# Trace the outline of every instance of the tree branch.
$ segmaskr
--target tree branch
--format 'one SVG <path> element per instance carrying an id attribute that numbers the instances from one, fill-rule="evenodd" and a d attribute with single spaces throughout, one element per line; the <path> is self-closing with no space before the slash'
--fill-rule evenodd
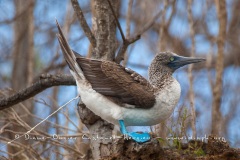
<path id="1" fill-rule="evenodd" d="M 115 20 L 118 28 L 120 32 L 123 42 L 123 43 L 120 48 L 117 54 L 117 58 L 116 56 L 115 61 L 116 63 L 120 63 L 124 58 L 124 55 L 128 46 L 136 41 L 140 39 L 141 35 L 138 35 L 132 38 L 126 39 L 124 35 L 123 31 L 116 15 L 114 11 L 113 7 L 110 2 L 109 0 L 107 0 L 107 1 L 109 5 Z"/>
<path id="2" fill-rule="evenodd" d="M 125 39 L 125 42 L 123 39 L 123 43 L 120 48 L 117 54 L 117 58 L 116 56 L 115 61 L 117 63 L 120 63 L 123 59 L 124 61 L 124 55 L 129 45 L 133 43 L 141 38 L 141 34 L 142 34 L 147 30 L 153 25 L 155 20 L 157 19 L 155 18 L 158 18 L 161 13 L 161 11 L 155 15 L 150 21 L 149 19 L 149 22 L 145 25 L 144 26 L 136 35 L 136 36 L 133 37 L 128 39 Z"/>
<path id="3" fill-rule="evenodd" d="M 123 59 L 124 61 L 124 55 L 129 45 L 133 43 L 141 38 L 141 35 L 138 35 L 134 37 L 129 39 L 125 39 L 125 40 L 121 46 L 117 54 L 117 57 L 115 58 L 115 62 L 119 64 Z"/>
<path id="4" fill-rule="evenodd" d="M 75 81 L 72 76 L 66 75 L 52 75 L 46 74 L 48 75 L 41 75 L 39 80 L 35 83 L 31 85 L 31 86 L 21 90 L 18 92 L 6 98 L 0 99 L 0 110 L 2 110 L 10 107 L 18 103 L 28 99 L 43 91 L 44 90 L 53 86 L 66 85 L 76 85 Z"/>
<path id="5" fill-rule="evenodd" d="M 77 0 L 71 0 L 72 4 L 72 5 L 77 16 L 81 26 L 84 31 L 84 32 L 88 38 L 90 42 L 94 49 L 96 46 L 96 40 L 87 23 L 81 8 Z"/>
<path id="6" fill-rule="evenodd" d="M 163 11 L 161 11 L 163 10 L 159 11 L 156 15 L 151 18 L 153 19 L 151 19 L 142 27 L 140 31 L 138 31 L 137 35 L 141 35 L 142 34 L 146 31 L 151 27 L 153 26 L 157 18 L 161 15 Z"/>
<path id="7" fill-rule="evenodd" d="M 123 32 L 123 31 L 117 17 L 112 6 L 110 1 L 108 0 L 107 1 L 109 5 L 111 10 L 116 22 L 117 26 L 120 31 L 121 36 L 124 42 L 126 39 Z"/>
<path id="8" fill-rule="evenodd" d="M 119 22 L 112 6 L 109 0 L 107 0 L 117 25 L 120 31 L 123 42 L 119 50 L 115 59 L 116 64 L 117 63 L 120 63 L 123 59 L 124 61 L 124 56 L 127 49 L 129 45 L 133 43 L 141 38 L 141 34 L 151 27 L 153 24 L 155 20 L 161 13 L 161 11 L 154 16 L 141 30 L 141 31 L 136 34 L 137 35 L 131 38 L 126 39 L 122 30 L 121 26 Z"/>

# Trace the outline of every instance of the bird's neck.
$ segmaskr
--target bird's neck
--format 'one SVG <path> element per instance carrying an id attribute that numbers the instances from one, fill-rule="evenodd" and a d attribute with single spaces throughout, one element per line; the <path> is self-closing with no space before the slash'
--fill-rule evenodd
<path id="1" fill-rule="evenodd" d="M 174 78 L 172 76 L 172 71 L 167 68 L 163 66 L 156 66 L 155 64 L 151 64 L 149 68 L 149 80 L 152 86 L 156 88 L 161 89 L 170 84 L 174 81 Z"/>

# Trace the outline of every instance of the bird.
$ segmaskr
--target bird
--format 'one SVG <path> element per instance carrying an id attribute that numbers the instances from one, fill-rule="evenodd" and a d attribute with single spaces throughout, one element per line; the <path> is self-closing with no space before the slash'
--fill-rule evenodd
<path id="1" fill-rule="evenodd" d="M 86 58 L 71 49 L 57 21 L 56 22 L 58 30 L 57 37 L 65 59 L 70 69 L 70 71 L 76 81 L 78 93 L 80 96 L 82 101 L 90 110 L 103 119 L 115 125 L 119 126 L 122 134 L 139 143 L 145 143 L 151 139 L 150 134 L 146 132 L 128 132 L 125 126 L 150 126 L 158 124 L 162 121 L 167 119 L 172 113 L 180 98 L 181 90 L 180 84 L 172 75 L 177 69 L 188 64 L 196 63 L 204 61 L 204 58 L 183 57 L 169 51 L 157 53 L 149 67 L 148 72 L 149 80 L 132 70 L 112 61 Z"/>

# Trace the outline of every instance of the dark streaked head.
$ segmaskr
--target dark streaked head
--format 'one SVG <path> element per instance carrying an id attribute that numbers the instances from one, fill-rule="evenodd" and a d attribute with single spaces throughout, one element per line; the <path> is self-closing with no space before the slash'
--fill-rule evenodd
<path id="1" fill-rule="evenodd" d="M 168 77 L 170 77 L 175 70 L 188 64 L 201 62 L 206 60 L 203 58 L 185 57 L 177 55 L 177 54 L 170 52 L 166 51 L 168 52 L 161 52 L 156 55 L 151 64 L 149 68 L 149 80 L 156 84 L 159 83 Z"/>

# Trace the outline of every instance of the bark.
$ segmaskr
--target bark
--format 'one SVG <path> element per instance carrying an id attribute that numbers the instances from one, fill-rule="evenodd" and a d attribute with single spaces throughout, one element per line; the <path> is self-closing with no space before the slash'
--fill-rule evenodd
<path id="1" fill-rule="evenodd" d="M 34 62 L 33 58 L 34 48 L 33 41 L 34 29 L 33 14 L 34 4 L 34 0 L 15 0 L 14 3 L 15 7 L 16 15 L 20 15 L 21 14 L 16 20 L 14 24 L 14 43 L 15 45 L 13 49 L 13 63 L 12 78 L 12 82 L 11 80 L 13 90 L 19 90 L 24 88 L 29 84 L 31 83 L 33 76 L 33 62 Z M 12 153 L 16 153 L 20 150 L 10 145 L 8 147 L 8 152 Z M 31 101 L 27 101 L 23 104 L 31 110 L 33 104 Z M 16 112 L 20 115 L 24 114 L 21 108 L 17 107 L 16 109 L 15 107 Z M 22 131 L 22 127 L 12 126 L 12 130 L 15 130 Z M 22 159 L 23 155 L 22 154 L 18 154 L 18 155 L 13 158 L 15 159 Z M 9 134 L 10 138 L 10 139 L 14 139 L 14 134 Z M 27 123 L 32 121 L 28 118 L 24 118 Z M 26 141 L 22 141 L 21 144 L 26 144 Z"/>
<path id="2" fill-rule="evenodd" d="M 107 1 L 105 0 L 93 0 L 91 6 L 93 11 L 93 15 L 92 22 L 94 27 L 93 30 L 96 40 L 96 46 L 95 50 L 96 50 L 95 54 L 93 54 L 94 57 L 100 59 L 104 59 L 112 61 L 114 59 L 115 53 L 117 47 L 116 38 L 116 24 L 114 20 L 114 17 L 112 13 L 109 5 Z M 117 13 L 119 6 L 119 1 L 117 0 L 113 0 L 115 1 L 111 1 L 111 3 L 115 12 L 116 13 Z"/>
<path id="3" fill-rule="evenodd" d="M 219 23 L 219 32 L 217 42 L 218 48 L 218 52 L 216 66 L 216 81 L 213 90 L 213 97 L 212 116 L 212 134 L 218 134 L 221 132 L 222 118 L 221 112 L 220 109 L 221 105 L 222 89 L 222 85 L 223 83 L 222 78 L 224 66 L 224 47 L 226 35 L 227 14 L 226 11 L 226 4 L 225 0 L 216 0 L 215 2 L 216 6 Z"/>

